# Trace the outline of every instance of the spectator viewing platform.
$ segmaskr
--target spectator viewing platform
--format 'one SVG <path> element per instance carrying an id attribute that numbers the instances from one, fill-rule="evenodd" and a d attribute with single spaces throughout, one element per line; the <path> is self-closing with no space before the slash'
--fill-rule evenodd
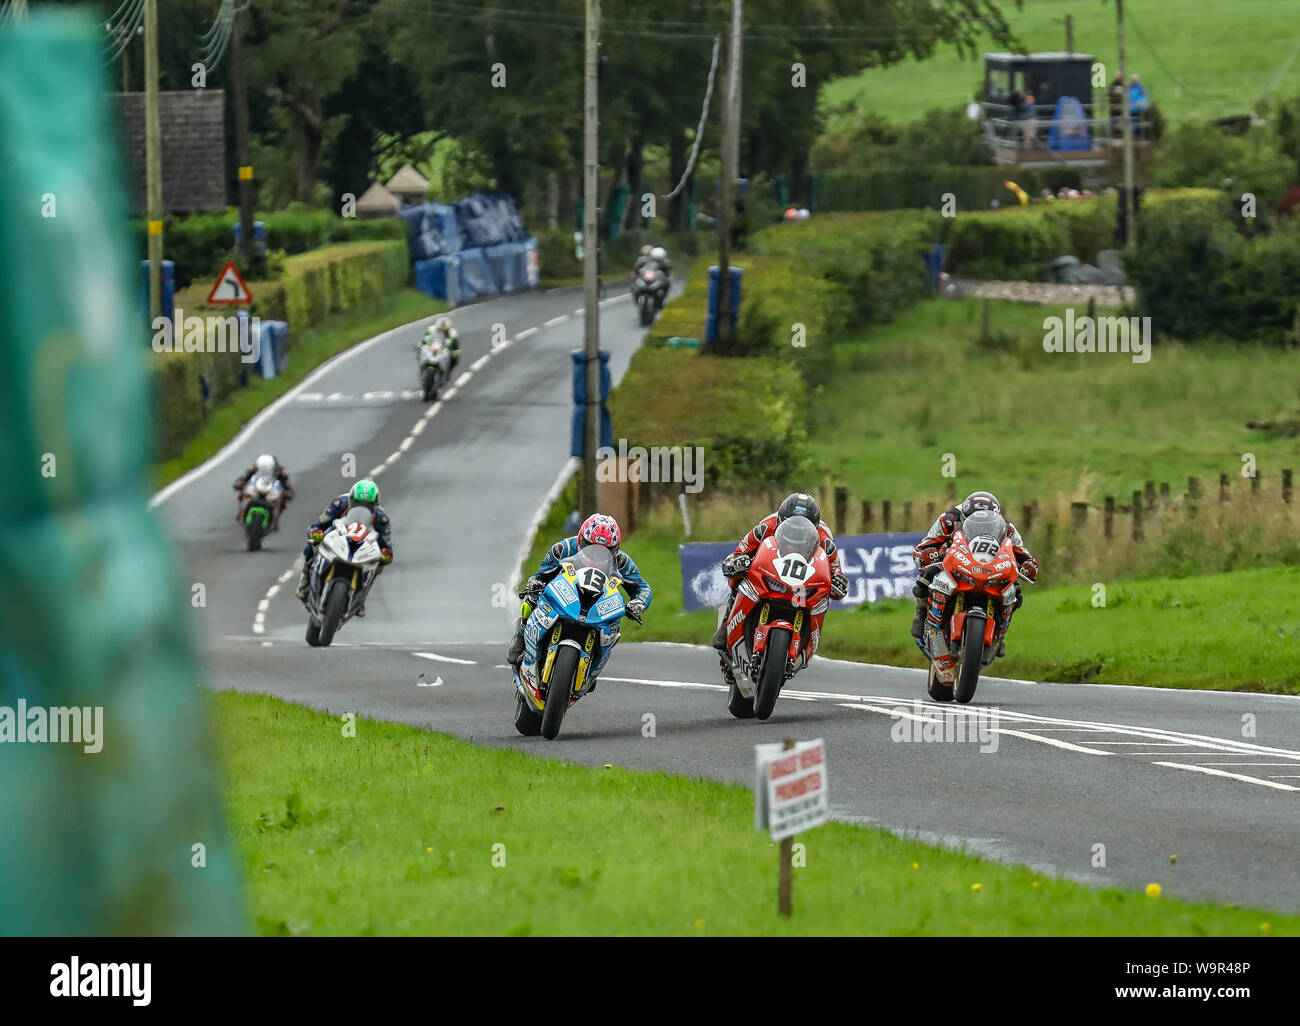
<path id="1" fill-rule="evenodd" d="M 1095 55 L 1084 53 L 1046 52 L 1023 54 L 999 52 L 985 54 L 984 96 L 980 105 L 985 138 L 995 163 L 1009 165 L 1104 166 L 1119 158 L 1123 143 L 1122 108 L 1122 85 L 1116 81 L 1100 103 L 1094 102 L 1093 75 Z M 1135 75 L 1129 90 L 1135 149 L 1150 148 L 1149 102 Z"/>

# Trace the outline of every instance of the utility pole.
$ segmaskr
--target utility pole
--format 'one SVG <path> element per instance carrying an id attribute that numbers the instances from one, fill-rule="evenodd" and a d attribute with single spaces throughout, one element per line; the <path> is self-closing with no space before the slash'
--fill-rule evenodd
<path id="1" fill-rule="evenodd" d="M 743 0 L 732 0 L 732 19 L 729 58 L 729 81 L 723 121 L 721 164 L 721 211 L 718 219 L 719 239 L 718 312 L 717 335 L 718 348 L 724 352 L 732 344 L 730 270 L 730 237 L 734 216 L 736 180 L 738 172 L 740 121 L 740 79 L 742 56 L 741 30 L 743 14 Z"/>
<path id="2" fill-rule="evenodd" d="M 597 252 L 599 244 L 597 221 L 598 187 L 598 88 L 599 0 L 586 0 L 585 21 L 584 144 L 584 201 L 583 205 L 584 277 L 584 337 L 586 384 L 581 506 L 584 518 L 598 510 L 597 472 L 597 451 L 601 441 L 598 279 Z"/>
<path id="3" fill-rule="evenodd" d="M 1132 250 L 1136 242 L 1136 201 L 1134 185 L 1133 145 L 1123 13 L 1123 0 L 1116 0 L 1118 52 L 1121 78 L 1124 175 L 1125 184 L 1124 201 L 1125 249 Z"/>
<path id="4" fill-rule="evenodd" d="M 144 0 L 144 56 L 147 187 L 147 233 L 149 268 L 150 321 L 162 315 L 161 269 L 163 250 L 162 225 L 162 200 L 159 99 L 157 0 Z"/>
<path id="5" fill-rule="evenodd" d="M 253 231 L 253 169 L 250 163 L 247 84 L 243 48 L 243 19 L 240 12 L 247 8 L 237 6 L 234 11 L 234 18 L 231 41 L 232 55 L 232 72 L 234 89 L 240 220 L 240 247 L 244 269 L 248 268 L 254 252 Z"/>
<path id="6" fill-rule="evenodd" d="M 1074 41 L 1073 20 L 1072 15 L 1066 14 L 1065 21 L 1067 45 L 1067 53 L 1074 54 Z"/>

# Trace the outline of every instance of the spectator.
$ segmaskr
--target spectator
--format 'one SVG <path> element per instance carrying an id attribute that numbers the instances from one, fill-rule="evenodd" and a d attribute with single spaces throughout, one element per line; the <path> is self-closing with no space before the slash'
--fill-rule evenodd
<path id="1" fill-rule="evenodd" d="M 1120 120 L 1123 114 L 1123 85 L 1121 73 L 1117 71 L 1114 76 L 1113 82 L 1108 92 L 1110 115 L 1110 120 L 1112 137 L 1117 137 L 1121 135 L 1120 126 Z"/>
<path id="2" fill-rule="evenodd" d="M 1132 127 L 1135 139 L 1142 136 L 1141 126 L 1149 106 L 1148 99 L 1145 89 L 1140 82 L 1139 77 L 1136 73 L 1131 76 L 1129 91 L 1129 102 L 1130 112 L 1133 120 Z"/>

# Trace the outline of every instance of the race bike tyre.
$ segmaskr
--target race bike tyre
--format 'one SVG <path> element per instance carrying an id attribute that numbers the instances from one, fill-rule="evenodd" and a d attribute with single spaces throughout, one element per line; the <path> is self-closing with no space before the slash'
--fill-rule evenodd
<path id="1" fill-rule="evenodd" d="M 729 687 L 729 695 L 728 710 L 733 717 L 740 719 L 751 719 L 755 717 L 754 700 L 744 697 L 736 684 L 732 683 Z"/>
<path id="2" fill-rule="evenodd" d="M 959 705 L 968 703 L 974 698 L 982 665 L 982 659 L 984 648 L 984 620 L 977 619 L 972 622 L 979 629 L 963 631 L 961 651 L 957 668 L 954 691 L 954 699 Z M 969 620 L 967 627 L 972 626 Z"/>
<path id="3" fill-rule="evenodd" d="M 939 681 L 938 674 L 932 661 L 929 668 L 927 691 L 931 699 L 940 702 L 953 701 L 953 684 L 945 684 Z"/>
<path id="4" fill-rule="evenodd" d="M 785 668 L 792 637 L 791 631 L 784 628 L 774 628 L 769 635 L 764 657 L 764 663 L 754 701 L 754 714 L 757 719 L 764 720 L 769 718 L 774 708 L 777 697 L 785 679 Z"/>
<path id="5" fill-rule="evenodd" d="M 523 736 L 534 737 L 540 735 L 542 728 L 542 715 L 533 710 L 521 695 L 517 694 L 514 724 L 518 732 Z"/>
<path id="6" fill-rule="evenodd" d="M 341 580 L 329 593 L 322 614 L 318 640 L 321 647 L 328 647 L 342 622 L 351 597 L 350 589 Z"/>
<path id="7" fill-rule="evenodd" d="M 320 644 L 319 638 L 320 634 L 320 626 L 314 623 L 309 620 L 306 630 L 306 640 L 309 646 L 318 647 Z"/>
<path id="8" fill-rule="evenodd" d="M 577 671 L 579 652 L 571 646 L 563 645 L 556 652 L 552 667 L 541 725 L 541 736 L 548 740 L 554 739 L 560 731 Z"/>

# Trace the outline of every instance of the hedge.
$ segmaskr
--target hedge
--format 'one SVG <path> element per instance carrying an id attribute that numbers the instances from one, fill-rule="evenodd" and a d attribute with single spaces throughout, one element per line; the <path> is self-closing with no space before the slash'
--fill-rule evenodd
<path id="1" fill-rule="evenodd" d="M 1054 192 L 1064 186 L 1079 188 L 1081 183 L 1080 171 L 1074 168 L 1014 168 L 991 166 L 955 166 L 925 164 L 912 166 L 904 165 L 868 170 L 829 170 L 816 172 L 817 212 L 892 210 L 907 208 L 939 209 L 946 193 L 954 195 L 958 212 L 987 210 L 995 199 L 1002 206 L 1017 200 L 1002 183 L 1005 178 L 1013 180 L 1031 195 L 1037 195 L 1045 186 Z"/>

